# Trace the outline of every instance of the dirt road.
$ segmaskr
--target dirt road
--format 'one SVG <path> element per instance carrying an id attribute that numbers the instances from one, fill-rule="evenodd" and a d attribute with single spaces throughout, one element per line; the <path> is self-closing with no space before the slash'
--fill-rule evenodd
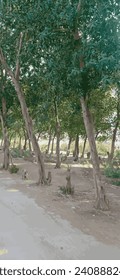
<path id="1" fill-rule="evenodd" d="M 120 249 L 114 246 L 106 245 L 98 241 L 93 237 L 89 235 L 84 234 L 79 230 L 71 226 L 67 221 L 63 220 L 57 216 L 48 213 L 43 209 L 38 206 L 33 199 L 28 197 L 27 195 L 16 188 L 16 184 L 16 180 L 4 172 L 1 171 L 0 174 L 0 259 L 2 260 L 9 259 L 7 260 L 16 259 L 78 259 L 120 259 Z M 18 179 L 17 184 L 19 184 L 20 179 Z"/>

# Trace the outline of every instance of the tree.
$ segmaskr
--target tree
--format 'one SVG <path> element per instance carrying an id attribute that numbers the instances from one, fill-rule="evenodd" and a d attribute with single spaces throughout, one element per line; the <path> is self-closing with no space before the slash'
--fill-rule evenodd
<path id="1" fill-rule="evenodd" d="M 97 92 L 103 99 L 103 88 L 105 93 L 111 86 L 114 87 L 116 74 L 119 70 L 119 19 L 119 0 L 99 1 L 95 0 L 89 1 L 68 0 L 54 1 L 56 2 L 48 1 L 29 1 L 22 2 L 16 1 L 14 4 L 11 0 L 7 6 L 3 4 L 5 14 L 1 23 L 2 39 L 1 45 L 7 58 L 8 66 L 1 51 L 1 59 L 2 63 L 7 70 L 15 86 L 21 105 L 28 132 L 34 144 L 33 127 L 29 115 L 26 110 L 26 105 L 22 87 L 26 78 L 31 79 L 37 91 L 42 79 L 46 82 L 47 86 L 43 93 L 49 93 L 49 97 L 52 105 L 55 94 L 58 109 L 64 98 L 72 102 L 73 96 L 80 103 L 79 107 L 82 112 L 86 133 L 89 143 L 91 152 L 91 157 L 93 165 L 94 181 L 97 196 L 96 201 L 96 207 L 102 209 L 109 209 L 101 176 L 95 138 L 95 123 L 93 119 L 94 114 L 90 102 L 94 97 L 94 92 Z M 17 59 L 22 62 L 21 67 L 21 81 L 17 80 L 14 74 L 15 70 L 13 57 L 16 57 L 16 45 L 12 50 L 11 43 L 18 40 L 20 32 L 24 33 L 24 41 L 21 52 L 17 55 Z M 35 77 L 39 82 L 35 84 Z M 28 124 L 32 127 L 32 132 Z M 9 57 L 7 54 L 9 48 Z M 35 147 L 37 155 L 38 150 Z M 32 97 L 35 99 L 36 94 Z M 19 69 L 16 68 L 18 74 Z"/>
<path id="2" fill-rule="evenodd" d="M 92 96 L 93 91 L 106 86 L 106 89 L 113 84 L 112 78 L 118 67 L 119 47 L 118 28 L 119 30 L 118 11 L 119 1 L 114 1 L 112 0 L 106 3 L 102 0 L 99 4 L 98 1 L 87 2 L 87 0 L 80 3 L 76 1 L 63 1 L 59 3 L 56 1 L 53 6 L 52 3 L 48 3 L 44 6 L 47 19 L 45 16 L 45 28 L 41 35 L 41 41 L 44 40 L 44 45 L 49 53 L 48 59 L 45 60 L 48 71 L 55 82 L 59 83 L 64 90 L 64 95 L 68 89 L 73 89 L 80 100 L 82 109 L 84 122 L 90 147 L 92 161 L 94 174 L 94 182 L 97 194 L 96 207 L 102 209 L 108 209 L 108 205 L 103 184 L 102 182 L 99 164 L 99 160 L 96 147 L 94 131 L 94 127 L 89 105 L 89 97 Z M 48 72 L 45 76 L 48 77 Z M 48 47 L 48 40 L 50 45 Z"/>
<path id="3" fill-rule="evenodd" d="M 109 156 L 109 161 L 111 165 L 111 162 L 113 159 L 115 147 L 115 143 L 118 129 L 119 128 L 120 120 L 120 96 L 119 89 L 116 89 L 117 98 L 116 103 L 116 114 L 114 118 L 114 125 L 112 138 L 111 149 Z"/>
<path id="4" fill-rule="evenodd" d="M 3 150 L 4 152 L 3 167 L 6 171 L 9 167 L 10 159 L 10 153 L 9 149 L 10 143 L 9 144 L 8 126 L 8 112 L 12 105 L 13 98 L 11 94 L 11 88 L 8 80 L 7 79 L 6 72 L 3 72 L 2 66 L 0 65 L 0 85 L 1 90 L 0 95 L 1 99 L 0 108 L 0 116 L 2 128 L 3 138 L 4 143 Z"/>

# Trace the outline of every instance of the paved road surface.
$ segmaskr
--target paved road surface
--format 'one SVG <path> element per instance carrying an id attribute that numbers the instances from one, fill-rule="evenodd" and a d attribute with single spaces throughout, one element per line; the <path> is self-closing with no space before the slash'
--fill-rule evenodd
<path id="1" fill-rule="evenodd" d="M 4 177 L 3 173 L 1 171 L 0 176 L 0 260 L 25 259 L 43 259 L 41 260 L 48 259 L 97 259 L 120 259 L 120 248 L 112 246 L 108 246 L 97 241 L 94 237 L 84 234 L 79 230 L 75 228 L 72 228 L 70 224 L 66 221 L 61 219 L 54 215 L 53 216 L 46 212 L 41 208 L 37 206 L 33 199 L 29 198 L 23 193 L 19 191 L 14 191 L 15 181 L 8 177 Z"/>

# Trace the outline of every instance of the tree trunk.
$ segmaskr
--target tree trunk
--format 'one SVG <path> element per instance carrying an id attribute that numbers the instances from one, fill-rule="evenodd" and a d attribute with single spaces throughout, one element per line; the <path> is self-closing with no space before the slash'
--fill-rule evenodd
<path id="1" fill-rule="evenodd" d="M 13 134 L 9 136 L 9 143 L 11 147 L 13 136 Z"/>
<path id="2" fill-rule="evenodd" d="M 105 190 L 102 183 L 100 169 L 99 164 L 99 160 L 96 147 L 95 139 L 94 134 L 94 130 L 92 118 L 91 114 L 88 107 L 87 106 L 86 102 L 82 96 L 80 100 L 81 103 L 83 115 L 84 122 L 87 135 L 89 143 L 91 155 L 92 163 L 93 167 L 94 183 L 96 190 L 96 201 L 95 205 L 97 209 L 106 210 L 109 208 L 108 202 L 107 198 L 106 200 Z"/>
<path id="3" fill-rule="evenodd" d="M 68 157 L 70 153 L 70 148 L 72 140 L 72 138 L 73 137 L 69 136 L 69 140 L 66 154 Z"/>
<path id="4" fill-rule="evenodd" d="M 115 147 L 115 144 L 117 132 L 119 125 L 119 121 L 117 121 L 115 127 L 113 131 L 112 141 L 111 146 L 111 150 L 109 156 L 109 163 L 111 163 L 113 159 Z"/>
<path id="5" fill-rule="evenodd" d="M 74 161 L 77 161 L 79 156 L 79 134 L 77 134 L 75 139 L 75 143 L 74 156 Z"/>
<path id="6" fill-rule="evenodd" d="M 29 149 L 30 153 L 32 153 L 31 141 L 28 137 L 28 141 Z"/>
<path id="7" fill-rule="evenodd" d="M 17 79 L 13 79 L 14 84 L 17 94 L 21 107 L 24 120 L 25 121 L 26 129 L 30 139 L 31 139 L 32 144 L 36 157 L 38 165 L 39 173 L 39 177 L 38 184 L 45 184 L 48 182 L 46 181 L 45 168 L 43 158 L 38 144 L 37 140 L 33 131 L 33 125 L 32 120 L 29 115 L 28 109 L 26 103 L 24 95 L 21 89 L 19 83 L 15 80 Z"/>
<path id="8" fill-rule="evenodd" d="M 9 166 L 9 159 L 10 155 L 9 150 L 9 141 L 7 128 L 6 121 L 6 102 L 5 98 L 2 98 L 2 105 L 1 120 L 3 133 L 4 143 L 3 149 L 4 153 L 3 169 L 4 168 L 6 170 L 8 170 Z"/>
<path id="9" fill-rule="evenodd" d="M 39 141 L 41 134 L 42 133 L 39 133 L 37 139 L 37 141 Z"/>
<path id="10" fill-rule="evenodd" d="M 19 142 L 18 147 L 20 151 L 22 147 L 22 142 L 21 144 L 22 140 L 21 134 L 19 138 Z"/>
<path id="11" fill-rule="evenodd" d="M 24 141 L 23 150 L 26 150 L 27 148 L 27 142 L 28 138 L 25 132 L 24 135 Z"/>
<path id="12" fill-rule="evenodd" d="M 36 157 L 38 165 L 39 173 L 39 177 L 38 184 L 47 184 L 47 182 L 45 172 L 45 168 L 43 159 L 42 154 L 39 147 L 37 140 L 34 133 L 32 120 L 29 114 L 25 99 L 25 97 L 19 82 L 18 78 L 18 74 L 17 67 L 16 68 L 16 74 L 14 75 L 12 71 L 8 66 L 5 59 L 1 49 L 0 50 L 0 59 L 3 66 L 10 77 L 15 88 L 16 93 L 21 106 L 22 113 L 25 123 L 26 128 L 28 135 L 31 140 L 32 144 Z M 17 66 L 19 66 L 18 63 L 20 61 L 17 61 Z"/>
<path id="13" fill-rule="evenodd" d="M 57 157 L 56 164 L 55 168 L 60 168 L 61 167 L 61 163 L 60 150 L 60 126 L 59 122 L 57 122 L 56 127 L 56 153 Z"/>
<path id="14" fill-rule="evenodd" d="M 13 148 L 15 148 L 16 144 L 16 135 L 13 142 Z"/>
<path id="15" fill-rule="evenodd" d="M 54 146 L 55 133 L 52 140 L 51 153 L 52 154 L 53 154 Z"/>
<path id="16" fill-rule="evenodd" d="M 56 153 L 57 157 L 56 164 L 55 168 L 60 168 L 61 167 L 61 163 L 60 150 L 60 124 L 58 114 L 57 102 L 55 100 L 55 110 L 56 124 Z"/>
<path id="17" fill-rule="evenodd" d="M 47 154 L 49 154 L 50 146 L 52 138 L 52 135 L 50 130 L 49 137 L 47 150 Z"/>
<path id="18" fill-rule="evenodd" d="M 84 140 L 83 148 L 81 158 L 84 158 L 85 151 L 87 139 L 87 135 Z"/>
<path id="19" fill-rule="evenodd" d="M 115 147 L 115 144 L 117 132 L 119 126 L 120 120 L 120 94 L 118 93 L 117 108 L 117 117 L 115 127 L 113 131 L 113 135 L 112 139 L 111 150 L 109 156 L 109 164 L 113 159 Z"/>

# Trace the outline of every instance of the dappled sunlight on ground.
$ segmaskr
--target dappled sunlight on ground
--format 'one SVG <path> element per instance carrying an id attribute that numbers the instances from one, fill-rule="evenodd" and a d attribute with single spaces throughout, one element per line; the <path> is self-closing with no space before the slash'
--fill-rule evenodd
<path id="1" fill-rule="evenodd" d="M 18 166 L 22 166 L 20 165 L 25 166 L 26 165 L 25 162 L 23 162 L 17 163 L 16 161 L 15 165 Z"/>
<path id="2" fill-rule="evenodd" d="M 19 192 L 19 190 L 15 189 L 7 189 L 8 192 Z"/>

